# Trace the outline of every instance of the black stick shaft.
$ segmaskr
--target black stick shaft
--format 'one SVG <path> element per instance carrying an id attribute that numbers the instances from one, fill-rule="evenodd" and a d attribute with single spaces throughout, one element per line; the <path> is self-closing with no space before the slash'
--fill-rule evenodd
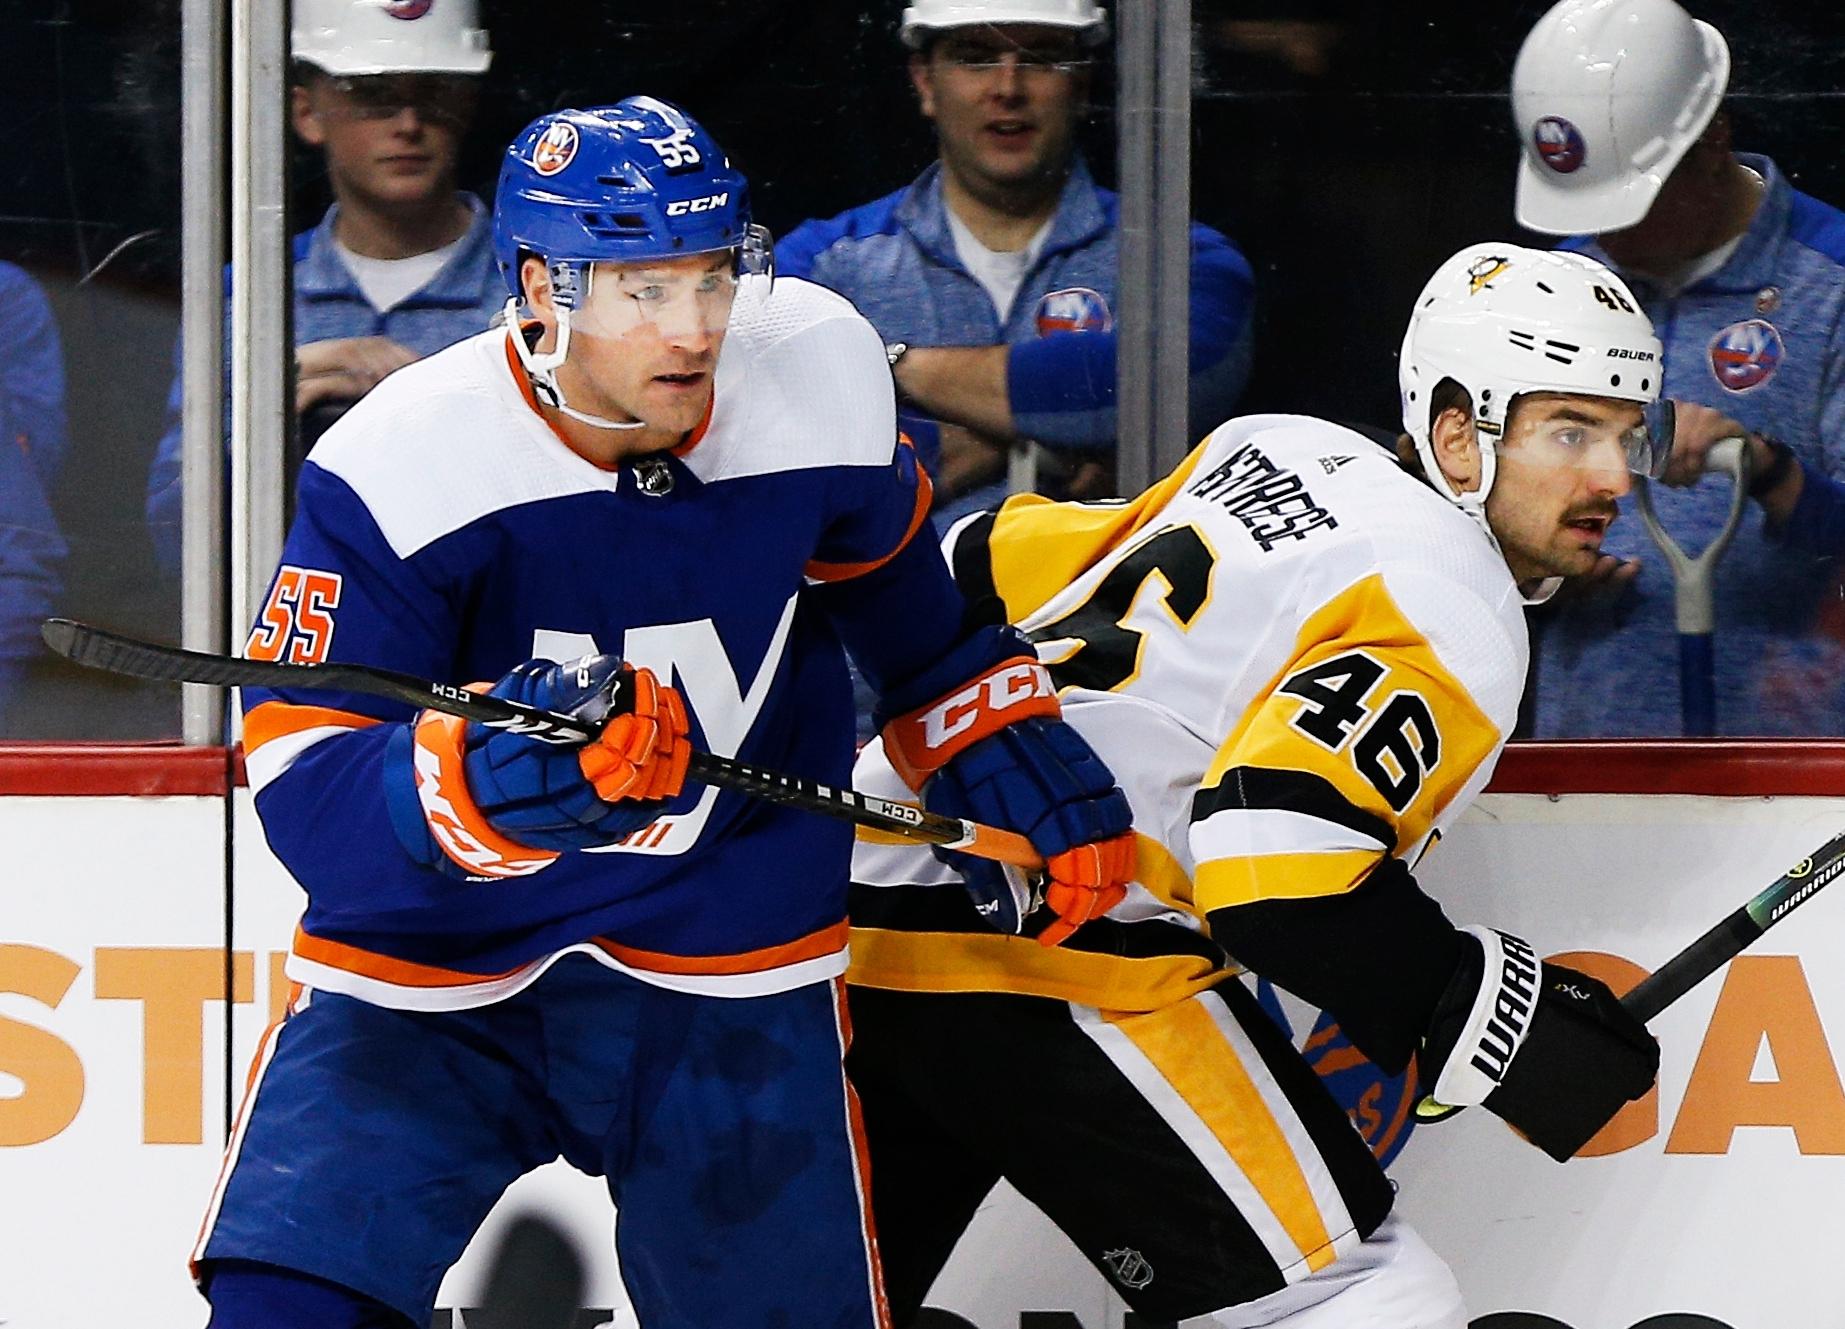
<path id="1" fill-rule="evenodd" d="M 389 670 L 349 664 L 290 664 L 208 654 L 147 642 L 56 617 L 45 622 L 40 632 L 50 649 L 82 665 L 145 679 L 215 685 L 346 690 L 381 696 L 557 743 L 585 743 L 593 740 L 601 729 L 560 713 Z M 1043 866 L 1024 835 L 927 811 L 923 808 L 748 765 L 715 754 L 695 752 L 687 768 L 690 778 L 776 803 L 835 818 L 913 842 L 951 846 L 968 853 L 1026 867 Z"/>

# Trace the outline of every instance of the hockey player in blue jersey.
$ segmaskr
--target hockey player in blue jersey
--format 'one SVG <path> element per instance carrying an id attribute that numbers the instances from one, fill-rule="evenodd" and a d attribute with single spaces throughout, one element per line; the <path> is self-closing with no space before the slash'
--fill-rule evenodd
<path id="1" fill-rule="evenodd" d="M 496 252 L 512 297 L 508 323 L 391 375 L 327 433 L 303 467 L 295 523 L 248 654 L 273 660 L 362 662 L 436 678 L 497 679 L 495 694 L 587 715 L 619 710 L 596 743 L 573 749 L 337 691 L 245 691 L 249 782 L 270 844 L 308 894 L 287 970 L 303 990 L 262 1046 L 195 1257 L 219 1329 L 426 1325 L 444 1272 L 511 1180 L 558 1157 L 609 1181 L 622 1274 L 642 1326 L 857 1328 L 888 1323 L 867 1208 L 856 1104 L 841 1072 L 849 831 L 837 823 L 684 781 L 691 745 L 842 784 L 852 768 L 852 716 L 841 643 L 880 692 L 892 753 L 935 807 L 1025 830 L 1048 860 L 1053 936 L 1112 906 L 1131 870 L 1127 804 L 1106 768 L 1059 715 L 1041 668 L 1014 631 L 970 611 L 924 529 L 929 484 L 897 437 L 891 381 L 877 333 L 841 298 L 799 280 L 772 281 L 768 235 L 749 223 L 746 182 L 703 129 L 670 104 L 642 98 L 541 117 L 508 149 L 495 206 Z M 983 912 L 1018 931 L 1020 905 L 1002 887 Z"/>

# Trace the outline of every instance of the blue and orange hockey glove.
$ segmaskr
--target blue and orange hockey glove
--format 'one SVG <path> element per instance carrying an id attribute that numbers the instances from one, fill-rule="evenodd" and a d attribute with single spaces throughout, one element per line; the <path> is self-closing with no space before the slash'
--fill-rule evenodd
<path id="1" fill-rule="evenodd" d="M 939 849 L 934 852 L 959 871 L 982 916 L 998 930 L 1018 934 L 1041 903 L 1055 915 L 1035 936 L 1046 947 L 1060 943 L 1085 922 L 1104 914 L 1123 899 L 1136 862 L 1128 802 L 1106 765 L 1077 731 L 1063 721 L 1050 677 L 1034 655 L 1017 655 L 995 664 L 964 684 L 885 723 L 882 738 L 895 769 L 931 810 L 1025 833 L 1047 863 L 1042 879 L 990 861 Z"/>
<path id="2" fill-rule="evenodd" d="M 490 694 L 604 725 L 595 742 L 569 745 L 425 711 L 413 725 L 410 744 L 417 802 L 428 837 L 447 862 L 415 855 L 440 867 L 457 866 L 469 876 L 518 876 L 539 870 L 565 851 L 617 843 L 658 818 L 683 787 L 691 752 L 688 716 L 681 696 L 645 668 L 636 668 L 609 654 L 562 664 L 537 659 L 517 666 L 492 687 Z M 393 800 L 393 820 L 405 838 L 400 798 Z"/>

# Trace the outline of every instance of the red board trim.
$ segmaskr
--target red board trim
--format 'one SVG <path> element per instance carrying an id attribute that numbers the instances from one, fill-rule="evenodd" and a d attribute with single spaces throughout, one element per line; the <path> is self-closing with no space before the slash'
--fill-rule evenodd
<path id="1" fill-rule="evenodd" d="M 1845 796 L 1845 741 L 1584 740 L 1509 744 L 1488 787 L 1489 792 L 1555 794 L 1685 794 L 1734 797 L 1785 796 Z M 223 796 L 231 783 L 244 784 L 241 751 L 173 744 L 126 745 L 66 743 L 62 744 L 0 744 L 0 796 Z"/>
<path id="2" fill-rule="evenodd" d="M 233 781 L 243 783 L 241 755 L 220 747 L 187 747 L 176 744 L 123 745 L 100 743 L 65 743 L 57 744 L 0 744 L 0 796 L 224 796 Z"/>
<path id="3" fill-rule="evenodd" d="M 1508 745 L 1487 791 L 1503 793 L 1685 794 L 1728 797 L 1793 796 L 1845 796 L 1845 742 L 1789 740 L 1583 740 L 1517 743 Z"/>

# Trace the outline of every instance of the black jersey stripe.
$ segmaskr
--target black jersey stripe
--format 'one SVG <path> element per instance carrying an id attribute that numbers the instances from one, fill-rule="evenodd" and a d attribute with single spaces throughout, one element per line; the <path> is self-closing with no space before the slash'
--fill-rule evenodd
<path id="1" fill-rule="evenodd" d="M 983 513 L 964 527 L 956 538 L 952 563 L 952 575 L 970 604 L 978 604 L 985 600 L 998 598 L 992 565 L 990 541 L 997 515 L 997 510 Z"/>
<path id="2" fill-rule="evenodd" d="M 1239 765 L 1226 771 L 1217 784 L 1199 790 L 1193 799 L 1191 821 L 1200 822 L 1217 812 L 1229 810 L 1280 810 L 1300 813 L 1342 826 L 1376 841 L 1387 853 L 1395 849 L 1396 830 L 1387 820 L 1352 804 L 1329 780 L 1308 772 Z"/>

